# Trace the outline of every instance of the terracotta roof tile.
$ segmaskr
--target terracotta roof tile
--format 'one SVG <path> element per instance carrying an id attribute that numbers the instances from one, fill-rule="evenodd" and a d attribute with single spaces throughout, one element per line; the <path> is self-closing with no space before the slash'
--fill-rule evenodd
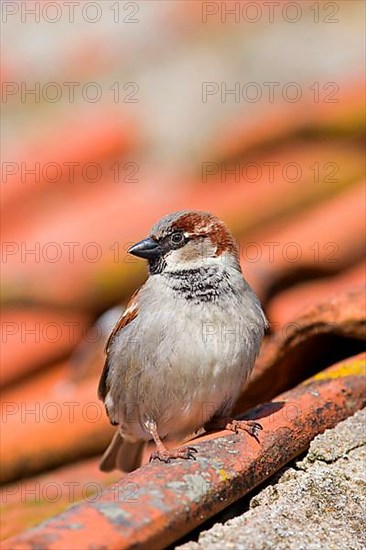
<path id="1" fill-rule="evenodd" d="M 292 287 L 276 293 L 269 303 L 266 308 L 267 313 L 273 324 L 278 328 L 290 322 L 300 316 L 303 311 L 312 305 L 332 299 L 334 295 L 343 294 L 356 287 L 361 287 L 366 282 L 366 266 L 364 261 L 362 261 L 333 276 L 301 282 Z"/>
<path id="2" fill-rule="evenodd" d="M 238 402 L 235 408 L 237 412 L 243 411 L 261 401 L 273 398 L 276 394 L 287 389 L 304 378 L 336 361 L 365 349 L 366 331 L 365 304 L 366 297 L 364 284 L 361 287 L 316 304 L 311 307 L 299 317 L 295 318 L 285 326 L 279 328 L 273 335 L 269 336 L 263 346 L 249 383 Z"/>
<path id="3" fill-rule="evenodd" d="M 365 397 L 361 382 L 364 376 L 364 354 L 336 365 L 286 393 L 279 395 L 274 402 L 265 404 L 252 411 L 250 417 L 261 421 L 263 428 L 259 443 L 247 434 L 232 435 L 222 432 L 195 441 L 198 452 L 197 461 L 179 461 L 168 464 L 152 463 L 126 476 L 119 482 L 111 487 L 94 503 L 82 503 L 31 530 L 2 542 L 2 548 L 11 550 L 36 548 L 43 550 L 70 548 L 77 549 L 88 546 L 126 549 L 131 547 L 144 548 L 165 547 L 254 488 L 307 448 L 314 436 L 333 426 L 363 406 Z"/>
<path id="4" fill-rule="evenodd" d="M 91 500 L 98 499 L 103 489 L 118 480 L 120 475 L 116 472 L 107 475 L 99 470 L 99 458 L 93 458 L 61 467 L 31 478 L 23 479 L 11 484 L 3 485 L 0 491 L 2 505 L 1 522 L 1 539 L 7 538 L 24 530 L 30 528 L 53 515 L 57 514 L 83 499 Z"/>
<path id="5" fill-rule="evenodd" d="M 97 398 L 96 392 L 97 382 L 96 378 L 84 380 L 78 384 L 58 379 L 65 372 L 61 369 L 55 373 L 51 385 L 47 373 L 28 385 L 26 399 L 23 396 L 23 389 L 21 385 L 16 388 L 2 391 L 2 424 L 4 428 L 0 444 L 1 452 L 1 482 L 7 482 L 43 471 L 100 452 L 108 443 L 114 431 L 106 417 L 103 405 Z M 42 383 L 46 380 L 44 388 Z"/>
<path id="6" fill-rule="evenodd" d="M 351 186 L 335 196 L 323 201 L 304 211 L 287 216 L 246 237 L 241 246 L 243 271 L 261 298 L 266 301 L 281 290 L 300 282 L 338 273 L 355 263 L 363 258 L 365 248 L 364 191 L 364 181 Z M 254 243 L 255 247 L 251 249 L 248 243 Z"/>
<path id="7" fill-rule="evenodd" d="M 14 382 L 40 368 L 53 363 L 65 357 L 71 352 L 82 337 L 84 331 L 89 327 L 88 316 L 78 311 L 60 311 L 35 307 L 31 308 L 20 307 L 3 309 L 1 316 L 2 346 L 2 365 L 0 373 L 0 382 L 1 386 Z"/>

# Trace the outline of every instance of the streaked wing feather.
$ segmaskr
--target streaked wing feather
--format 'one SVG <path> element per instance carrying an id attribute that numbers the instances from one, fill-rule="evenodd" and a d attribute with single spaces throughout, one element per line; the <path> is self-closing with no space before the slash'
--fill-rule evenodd
<path id="1" fill-rule="evenodd" d="M 98 397 L 104 401 L 107 394 L 109 390 L 107 383 L 107 379 L 109 370 L 109 359 L 108 355 L 110 351 L 112 343 L 117 333 L 118 333 L 131 322 L 137 317 L 138 312 L 138 308 L 137 299 L 138 289 L 132 296 L 126 308 L 114 327 L 108 339 L 105 347 L 106 357 L 98 388 Z"/>

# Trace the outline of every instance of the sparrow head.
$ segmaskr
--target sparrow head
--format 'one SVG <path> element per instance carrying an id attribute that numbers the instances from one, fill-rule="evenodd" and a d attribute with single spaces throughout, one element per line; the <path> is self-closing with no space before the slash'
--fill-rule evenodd
<path id="1" fill-rule="evenodd" d="M 213 264 L 228 260 L 239 269 L 238 248 L 237 243 L 224 223 L 215 216 L 210 213 L 202 211 L 180 211 L 168 215 L 160 219 L 153 227 L 148 237 L 133 246 L 127 251 L 131 254 L 149 260 L 150 273 L 161 273 L 165 271 L 175 271 L 199 268 L 209 264 Z"/>

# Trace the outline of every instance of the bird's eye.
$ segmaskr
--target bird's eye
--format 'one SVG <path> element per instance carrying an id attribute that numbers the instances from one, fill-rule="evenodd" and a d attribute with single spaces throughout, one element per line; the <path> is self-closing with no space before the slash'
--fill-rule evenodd
<path id="1" fill-rule="evenodd" d="M 173 245 L 179 245 L 183 243 L 184 241 L 184 237 L 183 233 L 179 232 L 175 232 L 171 235 L 170 239 Z"/>

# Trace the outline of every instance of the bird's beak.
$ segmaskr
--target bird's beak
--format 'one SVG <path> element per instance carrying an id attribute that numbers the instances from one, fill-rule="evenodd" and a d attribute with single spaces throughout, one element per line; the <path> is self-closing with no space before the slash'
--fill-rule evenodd
<path id="1" fill-rule="evenodd" d="M 128 253 L 129 253 L 135 256 L 150 260 L 157 258 L 161 253 L 161 249 L 157 242 L 149 237 L 137 243 L 128 249 Z"/>

